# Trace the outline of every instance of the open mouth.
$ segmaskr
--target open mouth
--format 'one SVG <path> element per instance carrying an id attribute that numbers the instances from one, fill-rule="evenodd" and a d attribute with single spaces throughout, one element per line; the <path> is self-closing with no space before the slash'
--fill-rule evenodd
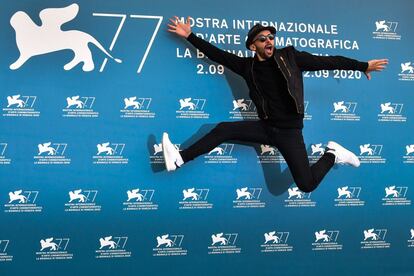
<path id="1" fill-rule="evenodd" d="M 268 43 L 265 47 L 265 52 L 268 56 L 272 55 L 273 51 L 273 45 L 269 44 Z"/>

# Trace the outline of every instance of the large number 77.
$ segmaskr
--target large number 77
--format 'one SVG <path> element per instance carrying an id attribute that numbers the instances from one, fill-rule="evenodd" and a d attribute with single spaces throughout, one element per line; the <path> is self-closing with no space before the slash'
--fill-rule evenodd
<path id="1" fill-rule="evenodd" d="M 145 52 L 140 62 L 137 72 L 139 74 L 142 70 L 155 38 L 158 32 L 164 16 L 135 15 L 130 15 L 130 18 L 137 19 L 144 19 L 159 20 L 152 35 Z M 119 35 L 122 29 L 127 18 L 127 14 L 117 14 L 97 13 L 93 13 L 93 16 L 108 17 L 120 18 L 121 19 L 118 27 L 110 45 L 109 50 L 112 51 L 115 45 Z M 105 58 L 101 66 L 99 72 L 103 72 L 109 58 Z"/>

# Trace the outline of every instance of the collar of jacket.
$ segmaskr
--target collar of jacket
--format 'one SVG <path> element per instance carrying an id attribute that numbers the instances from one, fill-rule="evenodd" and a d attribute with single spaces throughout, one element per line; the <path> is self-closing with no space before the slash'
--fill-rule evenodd
<path id="1" fill-rule="evenodd" d="M 281 71 L 289 85 L 289 82 L 288 77 L 291 77 L 291 75 L 283 58 L 279 50 L 275 48 L 274 47 L 274 52 L 272 57 L 275 61 L 277 65 Z M 258 55 L 255 55 L 251 64 L 251 68 L 250 73 L 251 71 L 251 76 L 253 79 L 254 81 L 254 72 L 253 68 L 255 63 L 258 62 L 260 62 L 257 56 Z"/>
<path id="2" fill-rule="evenodd" d="M 281 52 L 282 51 L 275 48 L 274 49 L 273 57 L 277 65 L 281 71 L 287 83 L 287 86 L 288 92 L 295 102 L 296 109 L 298 113 L 300 113 L 298 104 L 297 100 L 294 96 L 291 91 L 290 85 L 290 81 L 292 77 L 292 75 L 290 71 L 286 62 L 281 53 Z M 261 94 L 259 89 L 255 81 L 254 71 L 253 67 L 255 62 L 260 62 L 255 54 L 251 66 L 251 71 L 250 69 L 252 79 L 255 86 L 259 93 L 260 94 Z"/>

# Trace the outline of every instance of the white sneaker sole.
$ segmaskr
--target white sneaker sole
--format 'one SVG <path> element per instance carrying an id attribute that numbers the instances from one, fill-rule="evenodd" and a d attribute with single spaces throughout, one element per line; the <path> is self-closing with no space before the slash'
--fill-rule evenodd
<path id="1" fill-rule="evenodd" d="M 167 143 L 171 143 L 169 139 L 168 134 L 164 132 L 163 135 L 162 140 L 162 144 L 163 156 L 165 161 L 165 165 L 168 172 L 170 172 L 176 170 L 176 168 L 175 161 L 172 161 L 171 158 L 170 154 L 167 149 L 166 145 Z"/>
<path id="2" fill-rule="evenodd" d="M 360 165 L 360 161 L 356 155 L 352 152 L 335 142 L 331 141 L 327 143 L 330 144 L 331 144 L 345 152 L 349 157 L 351 160 L 352 161 L 347 163 L 354 167 L 359 167 Z"/>

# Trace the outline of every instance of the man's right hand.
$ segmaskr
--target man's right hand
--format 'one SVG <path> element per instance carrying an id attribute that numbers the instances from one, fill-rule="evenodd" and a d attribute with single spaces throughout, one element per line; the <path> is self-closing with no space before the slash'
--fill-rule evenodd
<path id="1" fill-rule="evenodd" d="M 190 17 L 187 17 L 187 19 L 185 23 L 181 22 L 177 16 L 173 16 L 175 17 L 169 19 L 171 22 L 171 24 L 168 24 L 169 29 L 167 30 L 170 32 L 175 33 L 180 36 L 186 38 L 191 34 Z"/>

